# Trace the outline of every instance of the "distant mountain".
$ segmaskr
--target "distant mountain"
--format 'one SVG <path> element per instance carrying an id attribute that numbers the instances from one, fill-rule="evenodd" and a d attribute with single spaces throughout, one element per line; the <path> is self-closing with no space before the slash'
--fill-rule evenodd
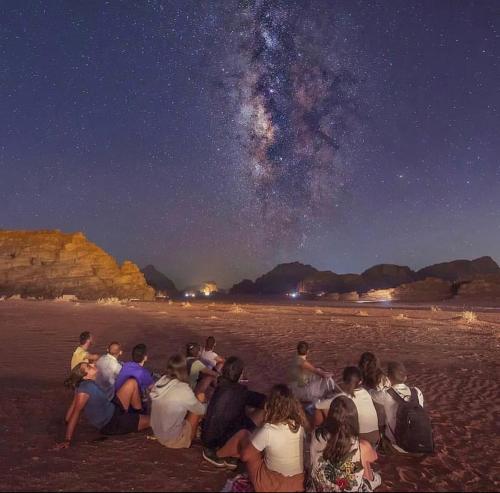
<path id="1" fill-rule="evenodd" d="M 408 267 L 391 264 L 378 264 L 366 270 L 361 274 L 365 281 L 369 289 L 382 289 L 396 287 L 403 284 L 412 282 L 416 280 L 415 272 Z"/>
<path id="2" fill-rule="evenodd" d="M 331 271 L 319 271 L 310 265 L 306 265 L 298 262 L 280 264 L 272 270 L 253 281 L 246 279 L 234 285 L 230 290 L 230 294 L 284 294 L 291 291 L 298 290 L 302 292 L 314 294 L 322 293 L 348 293 L 352 292 L 365 293 L 371 290 L 396 288 L 403 285 L 401 297 L 409 297 L 422 298 L 424 294 L 410 292 L 413 288 L 406 287 L 417 281 L 432 278 L 449 282 L 465 282 L 496 274 L 500 275 L 500 266 L 490 257 L 482 257 L 474 260 L 456 260 L 451 262 L 436 264 L 422 269 L 416 272 L 406 266 L 391 264 L 378 264 L 366 270 L 361 274 L 338 274 Z M 417 290 L 431 289 L 441 296 L 447 296 L 447 286 L 430 282 L 417 284 L 413 287 Z"/>
<path id="3" fill-rule="evenodd" d="M 176 295 L 178 291 L 175 285 L 172 280 L 167 277 L 161 272 L 156 269 L 153 265 L 148 265 L 141 270 L 146 280 L 147 284 L 154 288 L 156 291 L 160 291 L 164 292 L 170 296 Z"/>
<path id="4" fill-rule="evenodd" d="M 280 264 L 270 271 L 262 276 L 256 279 L 252 287 L 251 281 L 246 280 L 236 285 L 231 289 L 231 293 L 236 294 L 242 294 L 242 288 L 247 292 L 244 294 L 263 294 L 267 295 L 278 294 L 282 294 L 296 290 L 299 283 L 306 277 L 318 272 L 315 268 L 309 265 L 305 265 L 299 262 L 288 263 Z"/>
<path id="5" fill-rule="evenodd" d="M 428 277 L 433 277 L 455 282 L 470 281 L 474 279 L 480 278 L 490 274 L 500 274 L 500 268 L 496 262 L 489 256 L 485 256 L 472 260 L 459 260 L 431 265 L 420 270 L 416 274 L 419 279 L 424 279 Z"/>
<path id="6" fill-rule="evenodd" d="M 248 279 L 245 279 L 240 282 L 232 286 L 233 287 L 229 290 L 229 294 L 234 295 L 246 295 L 257 294 L 257 289 L 254 282 Z"/>

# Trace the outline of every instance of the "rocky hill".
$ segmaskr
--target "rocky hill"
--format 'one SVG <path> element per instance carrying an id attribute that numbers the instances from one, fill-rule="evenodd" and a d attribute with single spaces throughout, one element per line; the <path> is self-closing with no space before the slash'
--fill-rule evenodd
<path id="1" fill-rule="evenodd" d="M 438 278 L 454 282 L 468 281 L 479 278 L 492 274 L 500 274 L 500 268 L 496 262 L 489 256 L 485 256 L 472 260 L 459 260 L 431 265 L 422 269 L 417 272 L 417 278 L 422 279 L 429 277 Z"/>
<path id="2" fill-rule="evenodd" d="M 366 270 L 361 274 L 365 281 L 367 286 L 371 289 L 382 289 L 395 287 L 406 283 L 410 283 L 416 280 L 415 273 L 408 267 L 391 264 L 378 264 Z"/>
<path id="3" fill-rule="evenodd" d="M 380 264 L 367 269 L 361 274 L 338 274 L 331 271 L 319 271 L 313 267 L 297 262 L 282 264 L 260 277 L 254 282 L 247 279 L 233 286 L 230 294 L 284 294 L 294 290 L 313 295 L 329 293 L 328 299 L 343 299 L 347 297 L 354 298 L 356 294 L 362 294 L 364 299 L 390 299 L 405 301 L 437 301 L 450 298 L 458 291 L 460 298 L 480 299 L 482 292 L 489 299 L 498 298 L 500 273 L 500 268 L 491 257 L 482 257 L 474 260 L 459 260 L 429 266 L 416 272 L 406 266 L 390 264 Z"/>
<path id="4" fill-rule="evenodd" d="M 298 262 L 293 262 L 289 263 L 280 264 L 271 271 L 256 279 L 255 283 L 256 291 L 261 294 L 282 294 L 287 292 L 296 290 L 298 285 L 301 280 L 310 275 L 319 271 L 310 265 L 305 265 Z"/>
<path id="5" fill-rule="evenodd" d="M 75 295 L 80 299 L 96 299 L 104 297 L 135 298 L 142 300 L 154 300 L 154 290 L 147 285 L 143 275 L 134 263 L 126 260 L 120 267 L 112 256 L 86 239 L 82 233 L 66 234 L 57 230 L 23 231 L 0 230 L 0 295 L 20 294 L 26 296 L 52 298 L 67 294 Z"/>
<path id="6" fill-rule="evenodd" d="M 475 279 L 469 282 L 464 282 L 458 286 L 457 300 L 466 302 L 470 301 L 472 302 L 482 300 L 492 302 L 500 303 L 500 274 L 489 274 L 480 279 Z"/>
<path id="7" fill-rule="evenodd" d="M 172 280 L 171 280 L 161 272 L 156 269 L 153 265 L 148 265 L 140 270 L 144 275 L 147 284 L 154 288 L 156 291 L 160 291 L 164 293 L 169 296 L 174 296 L 178 294 L 178 290 Z"/>

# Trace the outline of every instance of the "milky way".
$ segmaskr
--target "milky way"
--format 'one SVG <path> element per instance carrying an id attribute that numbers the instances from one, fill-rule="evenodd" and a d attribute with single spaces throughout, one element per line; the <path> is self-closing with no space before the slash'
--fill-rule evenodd
<path id="1" fill-rule="evenodd" d="M 296 244 L 302 244 L 311 230 L 326 218 L 330 220 L 332 207 L 338 201 L 349 177 L 349 170 L 344 149 L 354 128 L 356 109 L 356 77 L 344 66 L 336 43 L 334 11 L 323 14 L 317 11 L 314 3 L 308 4 L 294 2 L 258 0 L 248 3 L 239 13 L 237 56 L 239 67 L 236 88 L 238 130 L 245 149 L 243 172 L 264 220 L 266 234 L 271 242 L 286 240 Z"/>

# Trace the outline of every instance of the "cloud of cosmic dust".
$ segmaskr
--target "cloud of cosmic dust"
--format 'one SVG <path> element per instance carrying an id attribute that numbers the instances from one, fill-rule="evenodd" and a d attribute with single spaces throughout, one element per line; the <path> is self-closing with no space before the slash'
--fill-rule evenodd
<path id="1" fill-rule="evenodd" d="M 338 21 L 332 8 L 321 1 L 250 0 L 239 3 L 236 20 L 228 42 L 233 50 L 231 77 L 232 97 L 236 103 L 235 128 L 242 147 L 241 168 L 246 186 L 254 200 L 251 206 L 261 214 L 261 223 L 269 244 L 283 241 L 300 247 L 313 230 L 331 222 L 349 180 L 348 155 L 354 141 L 357 113 L 357 74 L 345 61 L 340 32 L 336 28 Z"/>

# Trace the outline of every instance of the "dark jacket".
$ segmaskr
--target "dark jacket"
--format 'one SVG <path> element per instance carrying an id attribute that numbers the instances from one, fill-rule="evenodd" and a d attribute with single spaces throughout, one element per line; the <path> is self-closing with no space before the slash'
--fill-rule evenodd
<path id="1" fill-rule="evenodd" d="M 248 390 L 246 386 L 221 378 L 217 387 L 209 403 L 205 417 L 203 421 L 201 439 L 204 447 L 215 449 L 223 446 L 234 434 L 243 429 L 251 431 L 256 427 L 253 421 L 247 417 L 245 410 L 246 406 L 263 409 L 266 399 L 265 395 Z"/>

